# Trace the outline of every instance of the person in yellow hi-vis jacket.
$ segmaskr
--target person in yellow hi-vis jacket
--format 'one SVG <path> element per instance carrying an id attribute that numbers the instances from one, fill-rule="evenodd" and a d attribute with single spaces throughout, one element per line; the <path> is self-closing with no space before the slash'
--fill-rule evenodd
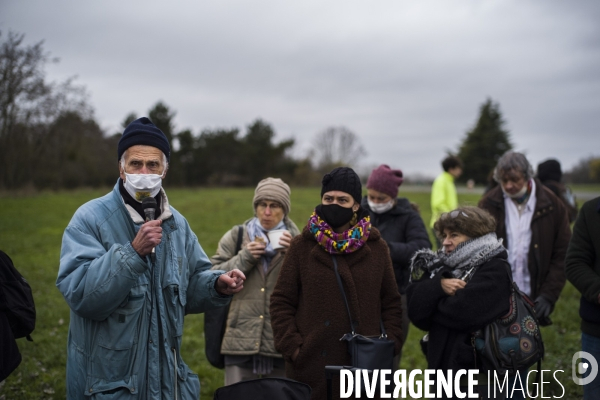
<path id="1" fill-rule="evenodd" d="M 444 172 L 437 177 L 432 184 L 431 197 L 431 208 L 432 214 L 430 226 L 433 229 L 434 224 L 439 218 L 442 213 L 451 211 L 458 207 L 458 199 L 454 180 L 462 174 L 462 164 L 461 160 L 454 156 L 448 156 L 442 161 L 442 165 Z M 441 245 L 436 236 L 437 247 L 439 248 Z"/>

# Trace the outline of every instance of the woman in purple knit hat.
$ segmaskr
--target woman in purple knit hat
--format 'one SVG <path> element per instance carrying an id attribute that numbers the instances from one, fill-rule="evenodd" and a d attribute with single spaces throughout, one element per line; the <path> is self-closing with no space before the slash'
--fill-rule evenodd
<path id="1" fill-rule="evenodd" d="M 383 164 L 373 170 L 367 181 L 367 196 L 363 197 L 361 206 L 369 213 L 372 225 L 378 229 L 389 248 L 398 289 L 402 298 L 402 321 L 403 343 L 408 335 L 409 321 L 407 309 L 405 290 L 407 286 L 411 259 L 415 252 L 420 249 L 431 249 L 431 243 L 425 226 L 418 212 L 414 210 L 408 199 L 398 196 L 398 190 L 403 181 L 403 172 L 398 169 L 392 169 L 387 165 Z M 394 363 L 395 368 L 399 368 L 401 353 L 396 356 Z"/>

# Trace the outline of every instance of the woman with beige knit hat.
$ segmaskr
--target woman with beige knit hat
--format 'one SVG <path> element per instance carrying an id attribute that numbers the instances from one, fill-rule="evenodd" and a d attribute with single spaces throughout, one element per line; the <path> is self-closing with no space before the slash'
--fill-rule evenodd
<path id="1" fill-rule="evenodd" d="M 229 385 L 240 381 L 262 377 L 285 377 L 284 362 L 281 355 L 275 350 L 269 308 L 269 300 L 279 274 L 284 256 L 290 244 L 292 237 L 299 234 L 298 228 L 288 217 L 291 205 L 289 186 L 280 179 L 268 177 L 259 182 L 255 190 L 253 201 L 254 217 L 228 231 L 219 242 L 217 252 L 211 259 L 213 265 L 212 269 L 229 271 L 236 268 L 244 272 L 247 278 L 244 284 L 244 290 L 235 295 L 231 303 L 227 324 L 220 352 L 225 356 L 225 385 Z M 273 233 L 280 230 L 284 230 L 276 244 Z"/>

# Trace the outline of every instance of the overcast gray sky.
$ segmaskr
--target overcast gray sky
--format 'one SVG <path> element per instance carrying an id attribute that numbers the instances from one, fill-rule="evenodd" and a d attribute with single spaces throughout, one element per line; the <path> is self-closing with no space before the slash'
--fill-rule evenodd
<path id="1" fill-rule="evenodd" d="M 47 68 L 49 79 L 59 81 L 77 74 L 77 83 L 87 87 L 97 120 L 108 133 L 117 132 L 125 116 L 132 111 L 141 116 L 160 99 L 176 111 L 176 130 L 191 128 L 197 135 L 203 128 L 236 127 L 243 129 L 258 117 L 274 125 L 278 140 L 296 138 L 295 155 L 305 155 L 315 134 L 329 126 L 343 125 L 358 134 L 368 154 L 362 162 L 363 167 L 385 163 L 404 170 L 406 175 L 437 175 L 446 150 L 454 150 L 475 122 L 480 105 L 489 97 L 498 102 L 517 150 L 526 152 L 533 165 L 549 157 L 557 157 L 566 171 L 584 157 L 600 154 L 600 1 L 528 0 L 302 1 L 247 0 L 213 1 L 86 1 L 0 0 L 0 28 L 4 35 L 9 29 L 26 35 L 27 44 L 45 40 L 45 49 L 62 61 Z"/>

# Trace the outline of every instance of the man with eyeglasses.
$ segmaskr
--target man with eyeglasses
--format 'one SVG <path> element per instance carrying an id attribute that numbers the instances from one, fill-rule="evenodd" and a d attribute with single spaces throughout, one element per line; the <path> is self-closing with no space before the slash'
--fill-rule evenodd
<path id="1" fill-rule="evenodd" d="M 283 358 L 275 349 L 269 309 L 271 294 L 275 286 L 283 261 L 284 256 L 292 238 L 300 233 L 296 225 L 288 217 L 291 206 L 289 186 L 280 179 L 270 177 L 258 182 L 253 199 L 254 216 L 241 225 L 235 226 L 224 235 L 219 242 L 217 252 L 211 259 L 213 270 L 229 271 L 233 269 L 240 269 L 247 277 L 243 291 L 235 295 L 231 303 L 220 353 L 225 356 L 225 386 L 245 380 L 269 377 L 285 377 L 285 364 Z"/>
<path id="2" fill-rule="evenodd" d="M 509 151 L 500 158 L 494 171 L 494 178 L 499 184 L 480 200 L 479 206 L 487 210 L 495 217 L 497 224 L 496 232 L 498 237 L 504 239 L 504 244 L 508 251 L 508 260 L 511 266 L 514 280 L 522 291 L 535 300 L 537 316 L 541 325 L 548 325 L 552 323 L 549 317 L 566 281 L 564 264 L 566 251 L 571 235 L 566 209 L 560 200 L 534 176 L 533 168 L 522 153 Z"/>
<path id="3" fill-rule="evenodd" d="M 87 203 L 78 209 L 64 232 L 57 285 L 71 309 L 68 340 L 66 378 L 68 399 L 102 398 L 159 399 L 199 399 L 200 382 L 181 358 L 180 352 L 185 314 L 198 313 L 228 304 L 233 294 L 242 290 L 245 277 L 239 269 L 225 272 L 210 270 L 211 264 L 185 218 L 171 207 L 162 185 L 168 169 L 170 146 L 166 136 L 148 118 L 142 117 L 128 125 L 119 141 L 117 152 L 120 177 L 111 193 Z M 142 201 L 150 199 L 150 207 L 144 207 Z"/>

